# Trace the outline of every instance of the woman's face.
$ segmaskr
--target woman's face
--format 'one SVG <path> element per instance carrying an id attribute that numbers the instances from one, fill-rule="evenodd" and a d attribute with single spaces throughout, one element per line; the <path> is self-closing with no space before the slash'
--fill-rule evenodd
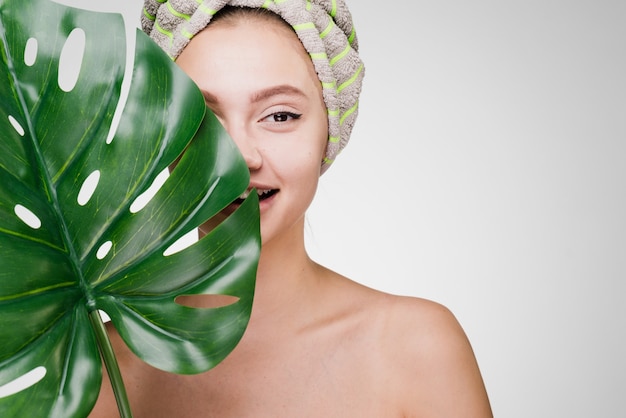
<path id="1" fill-rule="evenodd" d="M 231 23 L 215 22 L 194 37 L 178 58 L 177 63 L 196 83 L 204 94 L 206 101 L 237 145 L 249 167 L 251 179 L 250 185 L 260 193 L 261 233 L 263 245 L 287 232 L 302 230 L 304 214 L 315 195 L 327 139 L 327 115 L 320 84 L 309 56 L 293 31 L 277 22 L 257 18 Z"/>

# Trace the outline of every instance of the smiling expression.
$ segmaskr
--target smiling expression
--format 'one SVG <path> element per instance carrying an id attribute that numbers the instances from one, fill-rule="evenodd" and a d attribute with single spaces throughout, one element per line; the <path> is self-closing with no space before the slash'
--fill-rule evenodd
<path id="1" fill-rule="evenodd" d="M 293 31 L 284 22 L 258 17 L 240 18 L 235 21 L 216 21 L 194 37 L 178 58 L 177 63 L 199 86 L 209 107 L 221 122 L 240 150 L 249 168 L 251 177 L 250 188 L 256 188 L 260 196 L 261 232 L 263 244 L 294 231 L 302 230 L 305 212 L 312 200 L 316 190 L 328 135 L 327 115 L 320 84 L 309 56 Z"/>

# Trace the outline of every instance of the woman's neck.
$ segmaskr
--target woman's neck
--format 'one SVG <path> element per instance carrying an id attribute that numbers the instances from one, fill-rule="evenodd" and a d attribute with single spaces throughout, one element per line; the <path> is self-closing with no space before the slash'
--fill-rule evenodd
<path id="1" fill-rule="evenodd" d="M 266 322 L 275 325 L 277 321 L 285 320 L 289 321 L 294 319 L 316 295 L 319 291 L 321 267 L 311 260 L 305 249 L 303 228 L 294 233 L 274 239 L 270 242 L 263 245 L 257 270 L 256 287 L 251 322 L 252 326 L 261 326 Z"/>

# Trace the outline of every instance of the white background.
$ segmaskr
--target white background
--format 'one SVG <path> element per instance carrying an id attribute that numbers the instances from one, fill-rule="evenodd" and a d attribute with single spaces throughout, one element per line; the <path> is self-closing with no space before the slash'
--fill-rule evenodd
<path id="1" fill-rule="evenodd" d="M 455 313 L 472 341 L 497 418 L 555 418 L 626 417 L 626 76 L 626 1 L 597 0 L 488 1 L 482 0 L 372 2 L 353 0 L 351 5 L 367 69 L 359 119 L 350 144 L 322 179 L 321 190 L 310 216 L 311 249 L 318 259 L 359 281 L 390 292 L 426 297 L 444 303 Z"/>
<path id="2" fill-rule="evenodd" d="M 367 70 L 359 118 L 349 146 L 321 180 L 319 194 L 309 214 L 307 243 L 313 258 L 358 281 L 385 291 L 427 298 L 443 303 L 454 312 L 471 339 L 497 418 L 554 418 L 625 417 L 626 369 L 626 127 L 626 2 L 619 0 L 436 1 L 378 1 L 352 0 L 351 5 Z M 101 10 L 126 10 L 136 19 L 141 8 L 137 1 L 120 0 L 101 2 L 74 0 L 74 4 Z"/>

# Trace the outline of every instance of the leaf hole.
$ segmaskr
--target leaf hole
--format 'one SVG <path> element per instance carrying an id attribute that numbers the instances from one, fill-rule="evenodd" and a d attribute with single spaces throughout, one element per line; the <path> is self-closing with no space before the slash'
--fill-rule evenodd
<path id="1" fill-rule="evenodd" d="M 80 206 L 86 205 L 92 197 L 99 183 L 100 179 L 100 170 L 95 170 L 86 178 L 81 187 L 77 199 L 77 201 Z"/>
<path id="2" fill-rule="evenodd" d="M 169 171 L 166 167 L 161 173 L 159 173 L 153 182 L 147 190 L 137 197 L 130 207 L 130 213 L 136 213 L 142 210 L 152 199 L 160 189 L 163 185 L 167 179 L 169 175 Z"/>
<path id="3" fill-rule="evenodd" d="M 98 310 L 99 313 L 104 323 L 109 322 L 111 321 L 110 317 L 106 312 L 102 310 Z"/>
<path id="4" fill-rule="evenodd" d="M 14 207 L 14 211 L 20 220 L 30 227 L 34 229 L 39 229 L 42 224 L 40 219 L 30 210 L 19 204 Z"/>
<path id="5" fill-rule="evenodd" d="M 106 242 L 100 246 L 96 254 L 96 257 L 100 260 L 104 259 L 109 253 L 111 250 L 113 245 L 112 241 L 108 241 Z"/>
<path id="6" fill-rule="evenodd" d="M 169 256 L 184 250 L 194 244 L 198 239 L 198 233 L 197 229 L 193 229 L 188 232 L 181 237 L 170 246 L 164 251 L 163 256 Z"/>
<path id="7" fill-rule="evenodd" d="M 231 305 L 239 301 L 239 298 L 234 296 L 228 295 L 202 294 L 200 295 L 181 295 L 175 298 L 176 303 L 182 306 L 193 308 L 210 308 L 214 309 Z"/>
<path id="8" fill-rule="evenodd" d="M 40 381 L 44 378 L 47 372 L 46 367 L 40 366 L 4 385 L 0 386 L 0 398 L 7 397 L 20 392 L 34 385 Z"/>
<path id="9" fill-rule="evenodd" d="M 25 131 L 21 124 L 16 120 L 13 116 L 9 115 L 8 118 L 9 121 L 15 130 L 20 136 L 24 136 L 25 135 Z"/>
<path id="10" fill-rule="evenodd" d="M 24 55 L 24 62 L 27 66 L 31 67 L 35 64 L 38 52 L 38 43 L 37 39 L 33 38 L 29 38 L 26 43 Z"/>
<path id="11" fill-rule="evenodd" d="M 61 52 L 59 60 L 59 69 L 58 82 L 59 86 L 63 91 L 68 92 L 72 91 L 76 85 L 79 77 L 85 50 L 86 41 L 84 29 L 79 28 L 75 28 L 68 36 Z"/>

